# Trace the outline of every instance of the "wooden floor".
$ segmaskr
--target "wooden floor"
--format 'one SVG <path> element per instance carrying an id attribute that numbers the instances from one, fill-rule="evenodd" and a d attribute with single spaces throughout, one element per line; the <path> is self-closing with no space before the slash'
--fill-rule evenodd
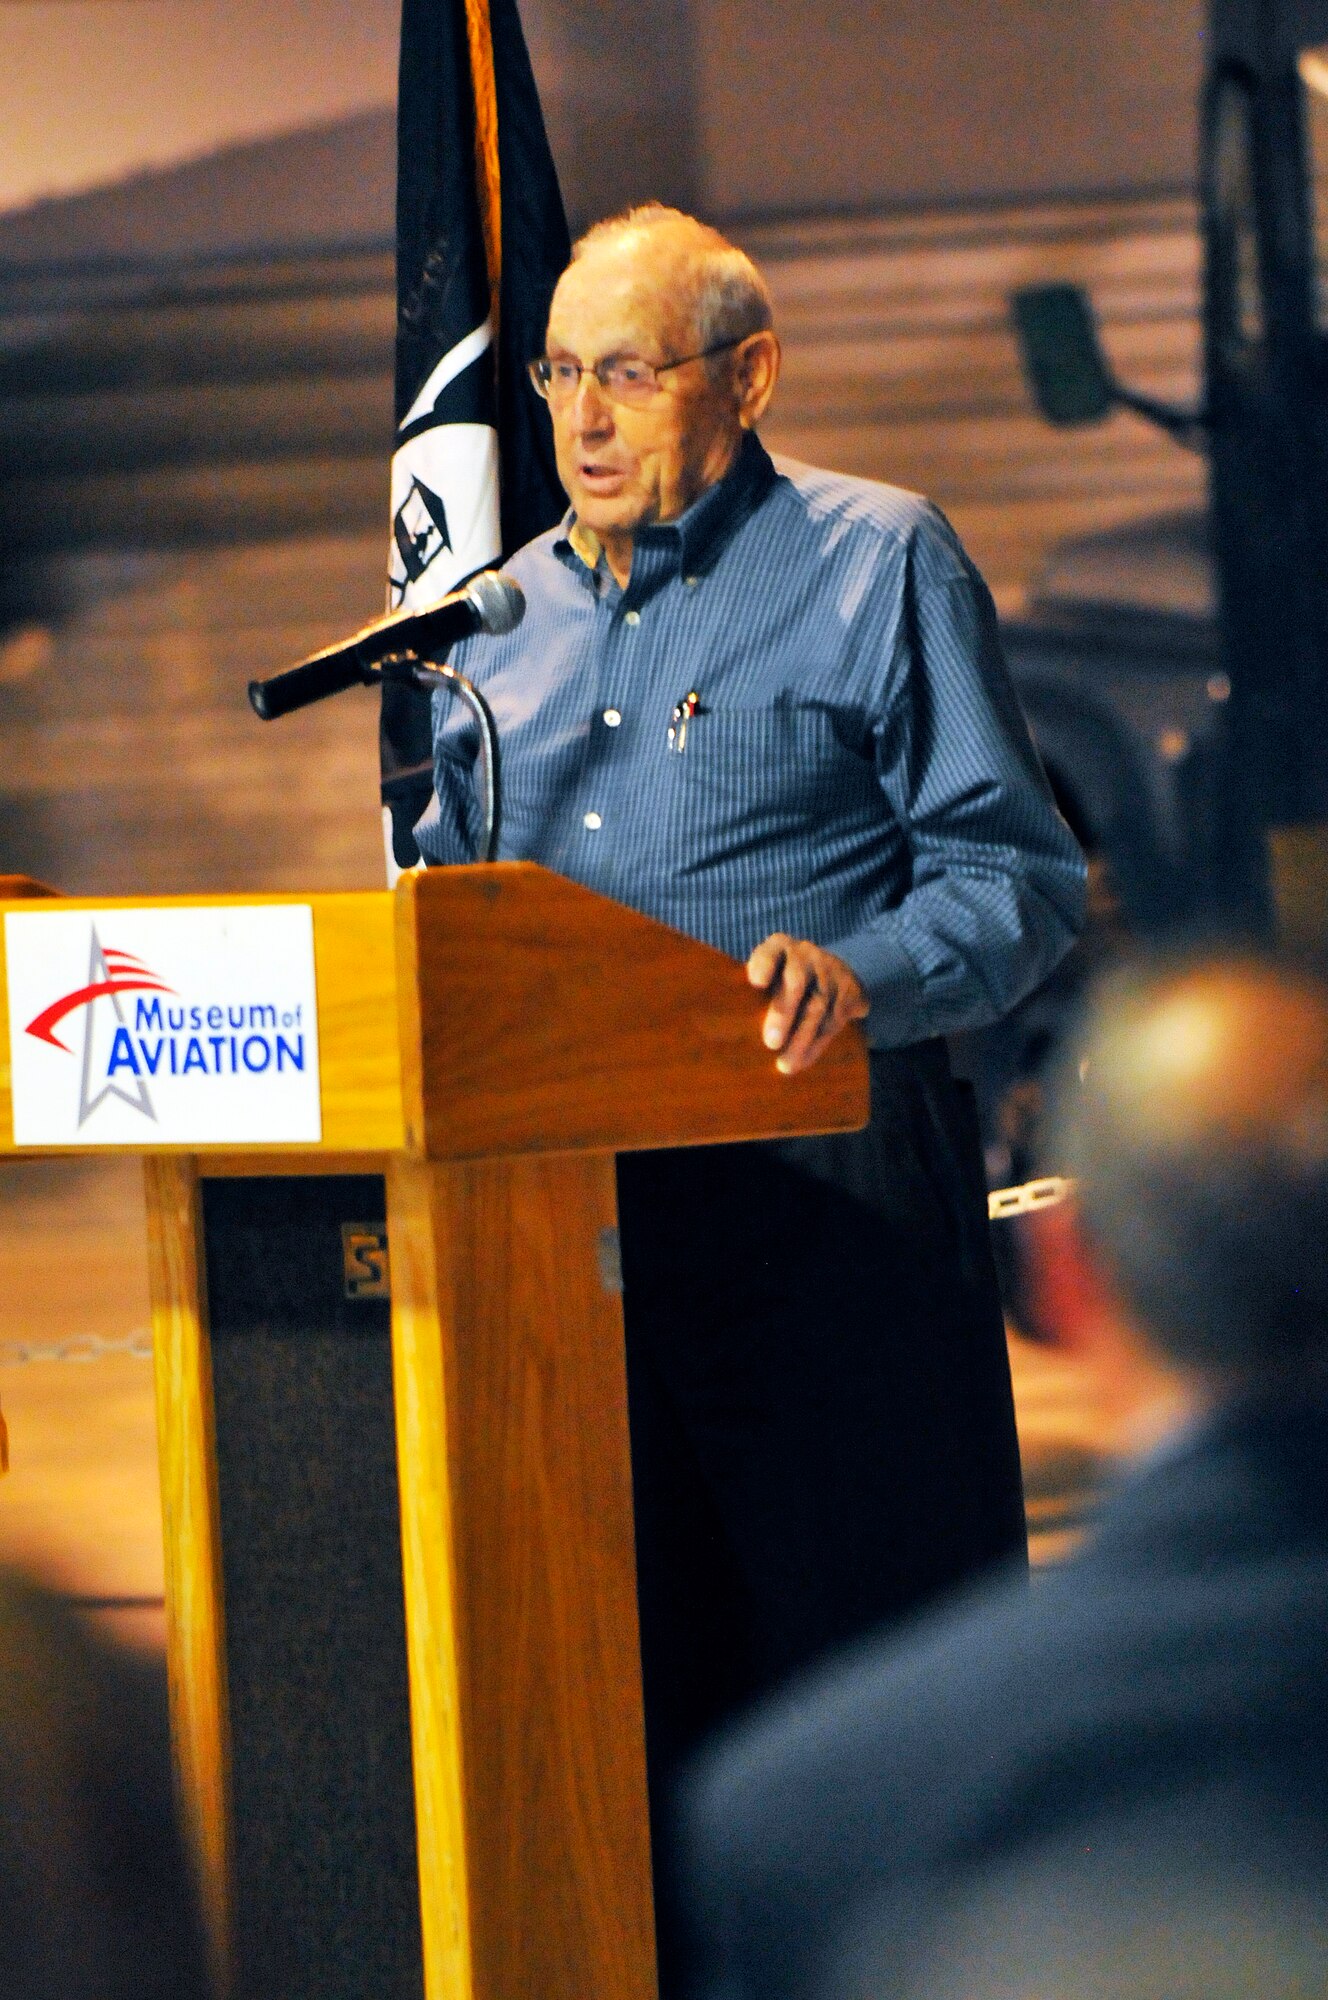
<path id="1" fill-rule="evenodd" d="M 87 893 L 379 886 L 382 879 L 373 704 L 358 693 L 265 729 L 248 712 L 244 684 L 355 627 L 381 607 L 385 535 L 374 528 L 143 560 L 101 552 L 73 564 L 64 615 L 0 636 L 0 863 Z M 745 232 L 773 281 L 788 367 L 767 435 L 777 450 L 929 491 L 949 512 L 1007 609 L 1019 604 L 1045 553 L 1059 538 L 1200 498 L 1203 463 L 1127 414 L 1082 434 L 1052 431 L 1031 412 L 1011 336 L 1008 294 L 1019 283 L 1069 278 L 1091 286 L 1115 363 L 1136 387 L 1183 399 L 1196 389 L 1198 249 L 1191 204 L 1169 199 L 774 227 Z M 151 1600 L 162 1588 L 150 1362 L 129 1352 L 83 1360 L 18 1359 L 18 1352 L 140 1337 L 147 1324 L 140 1187 L 133 1165 L 82 1162 L 0 1169 L 0 1396 L 10 1428 L 11 1472 L 0 1484 L 0 1552 L 44 1568 L 78 1595 Z M 1033 1521 L 1043 1556 L 1063 1549 L 1093 1474 L 1093 1422 L 1082 1384 L 1064 1364 L 1014 1337 L 1013 1355 Z M 107 1612 L 147 1642 L 160 1641 L 159 1612 Z M 379 467 L 364 518 L 377 522 Z"/>

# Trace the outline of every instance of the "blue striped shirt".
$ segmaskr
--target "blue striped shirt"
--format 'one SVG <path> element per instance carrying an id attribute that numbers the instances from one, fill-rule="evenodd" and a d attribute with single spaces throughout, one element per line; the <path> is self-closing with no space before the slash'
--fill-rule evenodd
<path id="1" fill-rule="evenodd" d="M 750 433 L 731 471 L 676 521 L 639 529 L 625 591 L 573 516 L 520 551 L 507 566 L 526 592 L 527 616 L 511 635 L 462 641 L 451 658 L 484 691 L 496 714 L 502 749 L 503 816 L 500 857 L 533 860 L 742 959 L 775 930 L 816 941 L 849 963 L 872 1001 L 867 1033 L 874 1046 L 895 1046 L 996 1020 L 1048 973 L 1071 943 L 1082 919 L 1084 860 L 1053 803 L 1003 662 L 990 596 L 945 519 L 922 498 L 879 484 L 773 460 Z M 472 860 L 479 835 L 476 729 L 461 703 L 435 697 L 435 797 L 415 833 L 430 864 Z M 681 749 L 669 745 L 672 711 L 691 693 L 699 699 Z"/>

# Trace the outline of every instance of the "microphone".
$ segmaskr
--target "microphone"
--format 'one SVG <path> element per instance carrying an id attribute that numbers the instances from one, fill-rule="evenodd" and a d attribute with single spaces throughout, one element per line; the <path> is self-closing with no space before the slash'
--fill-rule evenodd
<path id="1" fill-rule="evenodd" d="M 249 702 L 261 720 L 274 719 L 348 688 L 374 680 L 374 668 L 390 656 L 408 654 L 423 658 L 446 652 L 459 639 L 482 631 L 497 636 L 517 627 L 525 613 L 525 596 L 517 581 L 491 570 L 476 575 L 463 587 L 426 608 L 402 610 L 369 625 L 350 638 L 317 653 L 295 667 L 265 681 L 251 681 L 248 687 Z"/>

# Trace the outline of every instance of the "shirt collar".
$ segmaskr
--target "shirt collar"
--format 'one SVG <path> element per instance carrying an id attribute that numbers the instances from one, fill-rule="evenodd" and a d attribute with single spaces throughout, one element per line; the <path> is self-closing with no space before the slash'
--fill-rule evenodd
<path id="1" fill-rule="evenodd" d="M 766 450 L 754 432 L 746 430 L 730 471 L 703 493 L 677 520 L 645 526 L 634 536 L 634 561 L 630 592 L 634 597 L 648 576 L 702 574 L 712 567 L 739 529 L 757 509 L 779 476 Z M 578 561 L 591 575 L 599 571 L 603 552 L 599 538 L 569 509 L 553 549 L 565 562 Z M 641 564 L 635 560 L 637 551 L 648 558 Z"/>

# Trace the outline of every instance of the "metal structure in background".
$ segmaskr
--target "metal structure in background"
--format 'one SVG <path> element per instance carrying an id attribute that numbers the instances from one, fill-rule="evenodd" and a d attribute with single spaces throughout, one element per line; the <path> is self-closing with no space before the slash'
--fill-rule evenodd
<path id="1" fill-rule="evenodd" d="M 1213 830 L 1227 888 L 1226 907 L 1196 913 L 1259 920 L 1256 845 L 1241 832 L 1328 819 L 1328 767 L 1321 750 L 1328 723 L 1328 345 L 1328 4 L 1323 0 L 1213 0 L 1201 125 L 1200 183 L 1204 248 L 1204 390 L 1198 407 L 1184 408 L 1133 391 L 1117 380 L 1100 349 L 1091 307 L 1080 288 L 1063 285 L 1024 288 L 1013 301 L 1028 374 L 1044 416 L 1058 424 L 1093 424 L 1115 407 L 1130 408 L 1207 453 L 1211 484 L 1210 530 L 1221 628 L 1217 665 L 1228 689 L 1217 776 L 1219 823 Z"/>

